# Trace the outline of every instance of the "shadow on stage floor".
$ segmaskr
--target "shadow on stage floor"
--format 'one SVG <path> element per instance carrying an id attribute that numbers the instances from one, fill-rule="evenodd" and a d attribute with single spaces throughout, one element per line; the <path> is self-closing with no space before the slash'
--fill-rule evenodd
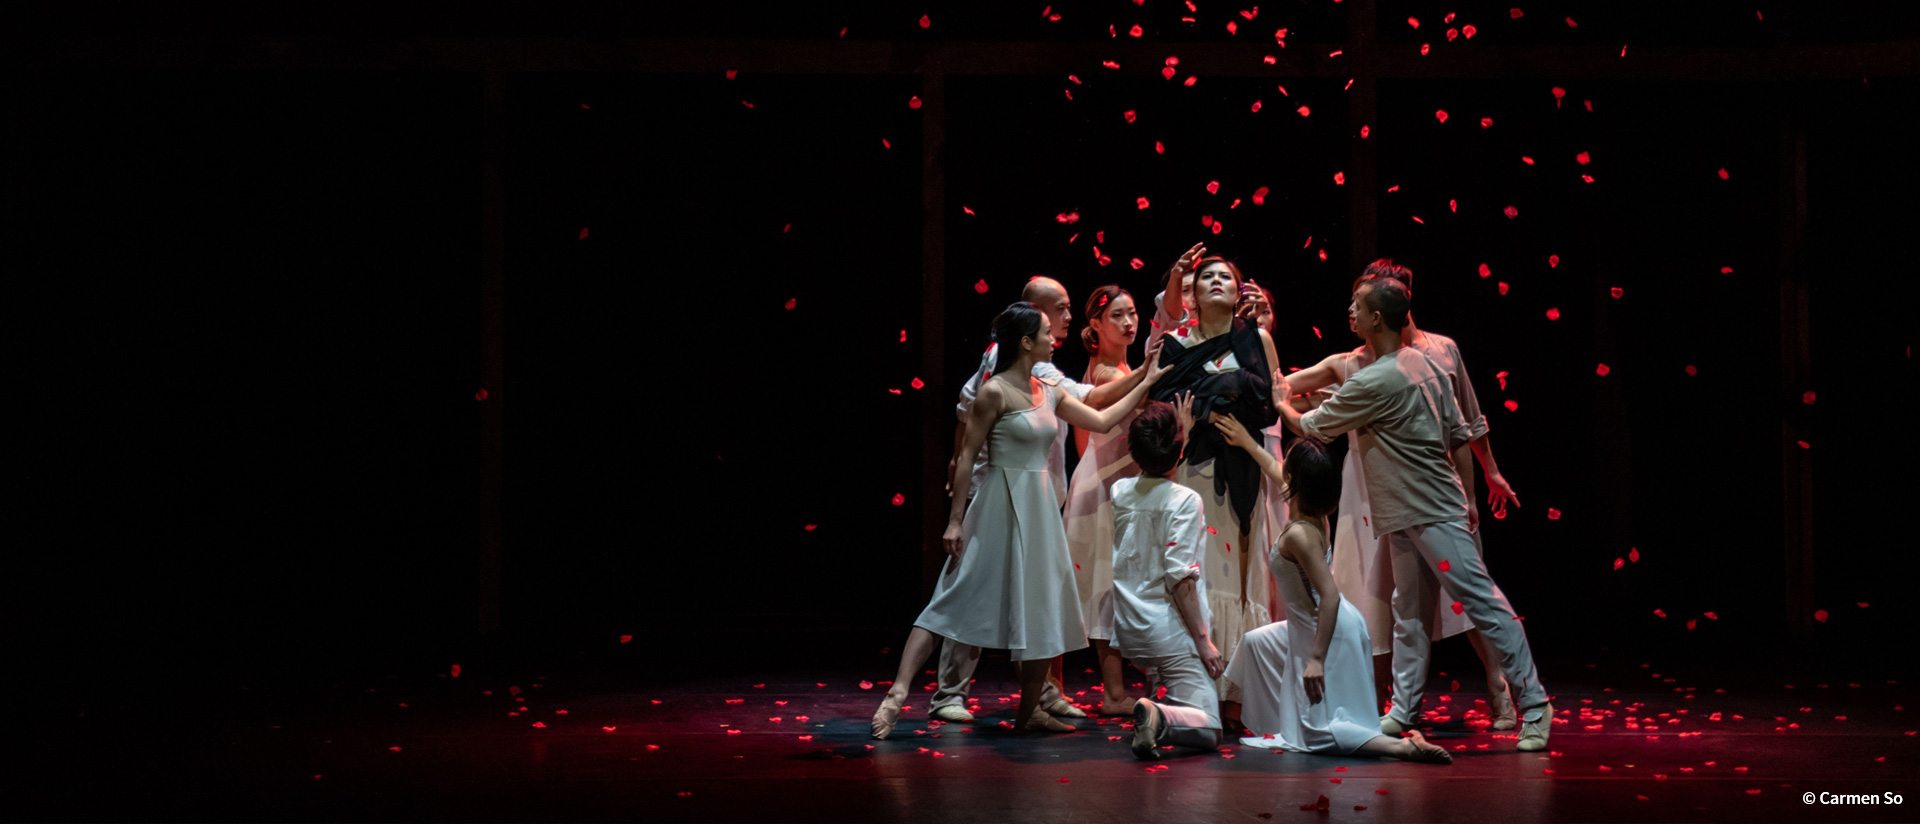
<path id="1" fill-rule="evenodd" d="M 872 742 L 865 733 L 894 658 L 875 655 L 871 666 L 783 672 L 640 689 L 588 688 L 586 679 L 496 677 L 480 672 L 264 695 L 252 689 L 130 710 L 103 707 L 59 721 L 8 804 L 17 816 L 49 820 L 818 821 L 1248 821 L 1314 816 L 1363 821 L 1577 821 L 1920 820 L 1920 748 L 1909 683 L 1835 680 L 1787 684 L 1780 677 L 1634 663 L 1580 665 L 1549 680 L 1560 715 L 1547 753 L 1518 754 L 1513 738 L 1462 723 L 1482 688 L 1477 679 L 1435 673 L 1430 706 L 1460 708 L 1430 733 L 1456 755 L 1450 768 L 1275 752 L 1233 745 L 1218 753 L 1172 756 L 1156 772 L 1131 757 L 1121 719 L 1083 719 L 1076 734 L 1034 737 L 999 728 L 1016 702 L 1004 660 L 984 662 L 974 692 L 983 710 L 974 725 L 928 725 L 924 674 L 892 740 Z M 1878 806 L 1807 805 L 1803 793 L 1875 794 Z M 1073 666 L 1067 685 L 1083 702 L 1098 696 L 1091 673 Z M 1302 812 L 1325 796 L 1326 812 Z"/>

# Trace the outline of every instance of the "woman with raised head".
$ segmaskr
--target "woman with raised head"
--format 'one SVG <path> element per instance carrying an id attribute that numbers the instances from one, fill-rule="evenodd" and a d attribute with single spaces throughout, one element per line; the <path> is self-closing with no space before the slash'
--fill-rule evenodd
<path id="1" fill-rule="evenodd" d="M 1275 421 L 1269 382 L 1276 356 L 1270 335 L 1258 326 L 1235 316 L 1244 280 L 1237 266 L 1220 257 L 1205 257 L 1191 262 L 1193 315 L 1164 336 L 1158 362 L 1170 371 L 1153 389 L 1153 400 L 1172 401 L 1177 393 L 1192 392 L 1194 419 L 1205 422 L 1217 415 L 1235 418 L 1250 431 L 1262 431 Z M 1251 455 L 1227 446 L 1213 426 L 1195 427 L 1176 481 L 1201 494 L 1207 528 L 1204 571 L 1212 620 L 1209 629 L 1214 644 L 1229 663 L 1243 634 L 1272 620 L 1269 608 L 1270 577 L 1264 553 L 1268 542 L 1261 470 Z M 1223 676 L 1216 684 L 1223 703 L 1222 718 L 1232 728 L 1239 720 L 1239 688 Z M 1185 255 L 1169 276 L 1169 284 L 1188 264 Z"/>

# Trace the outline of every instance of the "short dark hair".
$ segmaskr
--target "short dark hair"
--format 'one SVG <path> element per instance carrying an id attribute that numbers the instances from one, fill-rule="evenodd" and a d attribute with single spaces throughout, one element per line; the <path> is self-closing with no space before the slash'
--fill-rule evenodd
<path id="1" fill-rule="evenodd" d="M 1177 466 L 1182 450 L 1174 408 L 1170 403 L 1159 401 L 1144 402 L 1128 428 L 1128 449 L 1144 476 L 1160 477 Z"/>
<path id="2" fill-rule="evenodd" d="M 999 373 L 1011 366 L 1020 356 L 1018 345 L 1022 338 L 1039 336 L 1043 315 L 1036 305 L 1026 301 L 1018 301 L 1008 306 L 992 323 L 992 339 L 999 346 L 993 371 Z"/>
<path id="3" fill-rule="evenodd" d="M 1374 276 L 1364 278 L 1361 285 L 1369 288 L 1368 298 L 1365 304 L 1366 309 L 1381 314 L 1383 321 L 1390 330 L 1398 333 L 1407 325 L 1410 308 L 1410 294 L 1406 286 L 1394 278 Z"/>
<path id="4" fill-rule="evenodd" d="M 1341 491 L 1341 467 L 1335 463 L 1325 446 L 1310 438 L 1300 438 L 1287 450 L 1284 465 L 1290 480 L 1281 492 L 1291 507 L 1302 515 L 1323 516 L 1334 511 L 1337 507 Z"/>

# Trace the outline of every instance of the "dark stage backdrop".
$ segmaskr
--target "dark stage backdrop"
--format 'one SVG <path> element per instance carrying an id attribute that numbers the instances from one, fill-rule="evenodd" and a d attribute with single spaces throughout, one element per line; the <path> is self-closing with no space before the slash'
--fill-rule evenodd
<path id="1" fill-rule="evenodd" d="M 1341 80 L 1120 77 L 1094 65 L 1066 76 L 947 76 L 944 91 L 944 291 L 922 284 L 922 81 L 914 75 L 524 74 L 505 78 L 506 385 L 488 397 L 505 409 L 503 633 L 476 640 L 481 364 L 481 80 L 470 73 L 22 72 L 9 85 L 6 254 L 20 420 L 9 454 L 12 648 L 35 678 L 93 687 L 443 671 L 451 664 L 593 671 L 630 685 L 828 657 L 886 667 L 922 601 L 923 516 L 921 439 L 952 440 L 952 394 L 977 362 L 990 320 L 1034 273 L 1058 276 L 1078 299 L 1112 281 L 1148 303 L 1171 259 L 1203 239 L 1279 294 L 1277 346 L 1288 367 L 1355 345 L 1343 321 L 1352 276 L 1349 96 Z M 1639 81 L 1576 82 L 1546 77 L 1378 83 L 1379 251 L 1413 267 L 1421 325 L 1459 340 L 1490 421 L 1496 454 L 1527 505 L 1486 526 L 1488 559 L 1547 660 L 1573 667 L 1597 648 L 1767 670 L 1830 655 L 1899 669 L 1903 597 L 1917 567 L 1902 516 L 1912 497 L 1910 246 L 1914 165 L 1898 116 L 1920 101 L 1911 77 L 1804 83 L 1814 369 L 1806 387 L 1780 385 L 1780 84 Z M 1783 420 L 1814 457 L 1815 623 L 1810 641 L 1789 641 L 1781 509 Z M 1754 45 L 1775 35 L 1736 32 L 1700 13 L 1646 35 L 1668 45 Z M 945 363 L 923 375 L 921 316 L 928 300 L 945 321 Z M 998 37 L 980 14 L 939 7 L 944 37 Z M 1328 42 L 1346 37 L 1342 15 L 1301 5 L 1300 24 Z M 1386 41 L 1420 42 L 1384 22 L 1433 11 L 1380 3 Z M 1513 27 L 1509 42 L 1560 43 L 1566 31 Z M 1071 39 L 1039 17 L 1006 37 Z M 920 37 L 912 18 L 850 36 Z M 1160 22 L 1157 36 L 1229 39 Z M 1058 359 L 1076 377 L 1087 359 L 1071 342 Z M 1844 16 L 1807 22 L 1813 32 L 1851 32 Z M 1634 28 L 1597 16 L 1595 38 Z M 946 387 L 929 400 L 915 378 Z"/>

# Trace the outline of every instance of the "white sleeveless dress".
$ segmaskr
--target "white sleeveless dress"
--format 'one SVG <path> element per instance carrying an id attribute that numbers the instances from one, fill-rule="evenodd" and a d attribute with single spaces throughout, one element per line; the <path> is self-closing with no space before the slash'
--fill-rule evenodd
<path id="1" fill-rule="evenodd" d="M 1279 554 L 1277 540 L 1270 561 L 1288 606 L 1287 619 L 1248 632 L 1226 674 L 1242 687 L 1242 721 L 1254 735 L 1240 739 L 1244 746 L 1323 754 L 1349 755 L 1382 732 L 1379 726 L 1372 676 L 1373 666 L 1366 624 L 1352 604 L 1342 599 L 1324 665 L 1325 693 L 1318 704 L 1309 703 L 1303 679 L 1304 668 L 1315 646 L 1319 600 L 1301 568 Z"/>
<path id="2" fill-rule="evenodd" d="M 1054 410 L 1062 391 L 1031 377 L 1035 406 L 1002 414 L 989 433 L 990 456 L 984 481 L 969 505 L 961 528 L 965 547 L 960 562 L 948 558 L 931 600 L 914 625 L 956 642 L 985 648 L 1008 649 L 1013 661 L 1048 659 L 1088 646 L 1072 564 L 1048 464 L 1059 424 Z"/>
<path id="3" fill-rule="evenodd" d="M 1065 514 L 1065 531 L 1081 603 L 1082 616 L 1090 639 L 1113 640 L 1113 573 L 1114 513 L 1111 501 L 1111 486 L 1119 479 L 1137 476 L 1140 470 L 1128 450 L 1127 429 L 1136 416 L 1135 412 L 1127 416 L 1108 434 L 1088 432 L 1088 444 L 1070 482 Z M 1082 383 L 1092 383 L 1090 373 Z"/>

